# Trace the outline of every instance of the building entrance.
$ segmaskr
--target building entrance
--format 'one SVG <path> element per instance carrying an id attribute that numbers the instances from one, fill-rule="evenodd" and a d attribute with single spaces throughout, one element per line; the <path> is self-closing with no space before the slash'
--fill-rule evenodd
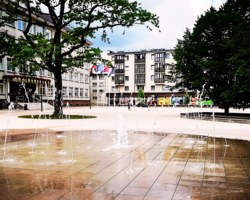
<path id="1" fill-rule="evenodd" d="M 25 83 L 25 90 L 21 82 L 10 82 L 10 91 L 9 95 L 10 97 L 10 101 L 15 102 L 13 101 L 22 102 L 33 102 L 33 100 L 32 96 L 36 90 L 36 84 L 30 83 Z M 25 95 L 25 91 L 26 89 L 26 93 Z"/>

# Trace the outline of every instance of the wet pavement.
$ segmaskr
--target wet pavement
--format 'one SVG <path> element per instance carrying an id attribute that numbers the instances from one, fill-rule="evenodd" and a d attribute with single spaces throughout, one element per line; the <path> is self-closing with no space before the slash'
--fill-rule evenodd
<path id="1" fill-rule="evenodd" d="M 110 131 L 62 131 L 38 130 L 36 134 L 24 131 L 19 135 L 7 141 L 6 149 L 0 149 L 0 199 L 44 199 L 48 200 L 79 199 L 95 199 L 99 200 L 114 199 L 120 200 L 135 199 L 155 200 L 180 199 L 250 199 L 250 142 L 237 139 L 214 138 L 209 136 L 190 135 L 171 133 L 141 132 L 137 133 L 130 131 L 128 138 L 131 146 L 119 149 L 112 147 L 112 139 L 114 132 Z M 4 146 L 2 139 L 0 145 Z"/>

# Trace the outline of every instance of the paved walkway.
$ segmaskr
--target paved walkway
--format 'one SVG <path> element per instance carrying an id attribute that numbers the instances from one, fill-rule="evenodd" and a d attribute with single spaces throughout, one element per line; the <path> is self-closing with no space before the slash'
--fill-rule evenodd
<path id="1" fill-rule="evenodd" d="M 123 120 L 127 130 L 135 130 L 157 132 L 179 133 L 196 134 L 200 134 L 218 137 L 223 137 L 236 138 L 250 140 L 250 124 L 227 123 L 223 122 L 215 122 L 213 126 L 213 121 L 204 121 L 180 118 L 180 113 L 188 111 L 201 111 L 201 109 L 195 108 L 190 109 L 184 108 L 163 107 L 150 108 L 150 112 L 147 108 L 142 108 L 132 107 L 130 112 L 126 107 L 92 107 L 92 109 L 81 107 L 73 107 L 68 110 L 64 109 L 64 114 L 89 115 L 98 116 L 94 119 L 76 120 L 36 120 L 16 118 L 20 115 L 37 114 L 41 113 L 38 111 L 31 111 L 33 110 L 25 111 L 21 110 L 17 111 L 15 110 L 10 113 L 6 110 L 0 110 L 0 130 L 4 131 L 8 125 L 8 129 L 22 129 L 49 128 L 55 130 L 81 130 L 79 129 L 88 130 L 116 130 L 116 125 L 117 113 L 121 113 L 123 117 Z M 224 111 L 220 109 L 203 108 L 202 111 L 212 112 L 210 111 L 220 112 Z M 240 110 L 230 109 L 230 112 L 250 113 L 250 109 L 246 109 L 245 111 Z M 46 113 L 53 113 L 49 109 Z"/>

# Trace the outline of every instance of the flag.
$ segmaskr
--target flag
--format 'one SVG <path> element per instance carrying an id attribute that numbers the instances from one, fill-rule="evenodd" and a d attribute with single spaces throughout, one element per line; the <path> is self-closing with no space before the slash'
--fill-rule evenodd
<path id="1" fill-rule="evenodd" d="M 97 72 L 98 74 L 102 73 L 103 69 L 103 64 L 99 64 L 97 67 Z"/>
<path id="2" fill-rule="evenodd" d="M 107 76 L 110 77 L 112 73 L 113 75 L 114 73 L 114 69 L 113 67 L 109 75 Z"/>
<path id="3" fill-rule="evenodd" d="M 97 66 L 93 65 L 91 68 L 90 75 L 91 76 L 97 73 Z"/>
<path id="4" fill-rule="evenodd" d="M 103 72 L 103 74 L 108 74 L 109 72 L 109 68 L 110 67 L 106 66 Z"/>

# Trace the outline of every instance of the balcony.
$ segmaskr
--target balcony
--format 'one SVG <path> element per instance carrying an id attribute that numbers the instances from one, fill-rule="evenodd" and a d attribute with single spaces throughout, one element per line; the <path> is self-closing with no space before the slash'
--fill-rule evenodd
<path id="1" fill-rule="evenodd" d="M 145 63 L 145 58 L 143 59 L 135 59 L 135 63 Z"/>
<path id="2" fill-rule="evenodd" d="M 165 81 L 164 78 L 155 78 L 154 81 L 154 83 L 158 84 L 162 84 L 160 83 L 164 84 Z"/>
<path id="3" fill-rule="evenodd" d="M 115 63 L 124 63 L 124 59 L 115 59 Z"/>
<path id="4" fill-rule="evenodd" d="M 145 84 L 145 79 L 135 79 L 135 84 Z"/>
<path id="5" fill-rule="evenodd" d="M 165 58 L 163 57 L 155 57 L 155 62 L 165 62 Z"/>
<path id="6" fill-rule="evenodd" d="M 115 69 L 115 73 L 124 73 L 124 69 Z"/>
<path id="7" fill-rule="evenodd" d="M 158 72 L 165 72 L 165 68 L 155 68 L 155 70 L 153 71 Z"/>
<path id="8" fill-rule="evenodd" d="M 135 69 L 135 73 L 145 73 L 145 68 L 141 68 L 139 69 Z"/>
<path id="9" fill-rule="evenodd" d="M 123 84 L 124 84 L 124 80 L 115 80 L 115 84 L 120 84 L 118 85 Z"/>

